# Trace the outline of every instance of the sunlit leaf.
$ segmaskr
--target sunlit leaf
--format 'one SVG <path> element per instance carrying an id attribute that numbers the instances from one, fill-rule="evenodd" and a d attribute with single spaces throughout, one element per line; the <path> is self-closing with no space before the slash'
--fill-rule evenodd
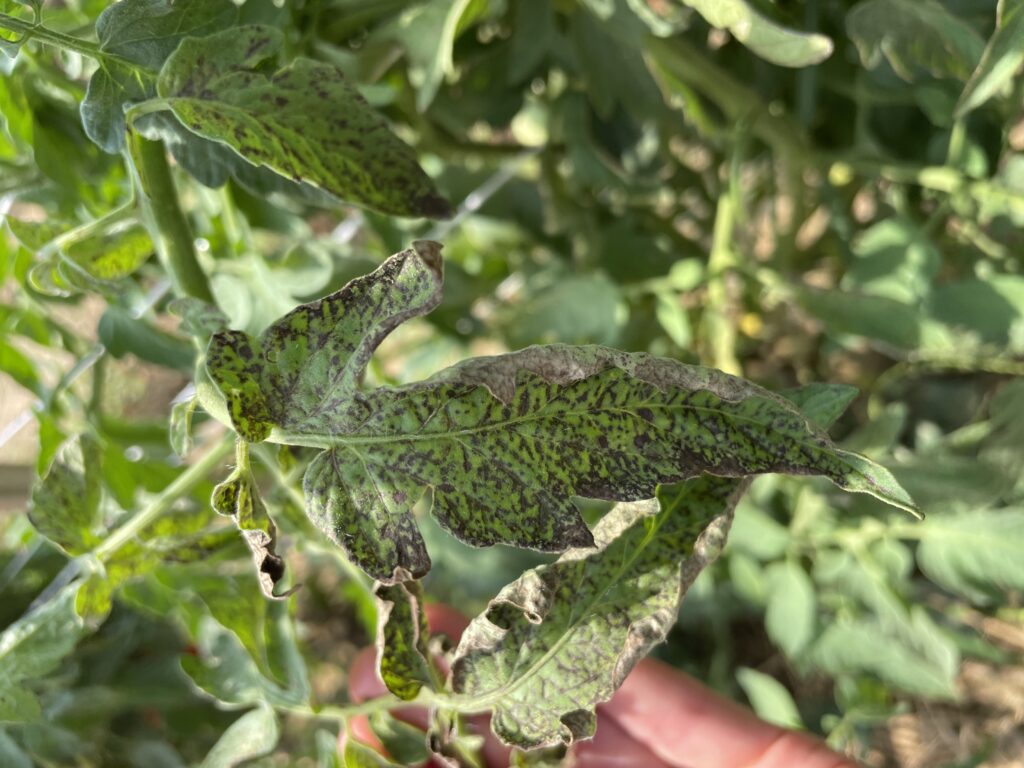
<path id="1" fill-rule="evenodd" d="M 198 768 L 232 768 L 257 757 L 267 754 L 276 746 L 279 736 L 277 718 L 272 707 L 262 705 L 241 716 L 227 729 L 203 760 Z"/>

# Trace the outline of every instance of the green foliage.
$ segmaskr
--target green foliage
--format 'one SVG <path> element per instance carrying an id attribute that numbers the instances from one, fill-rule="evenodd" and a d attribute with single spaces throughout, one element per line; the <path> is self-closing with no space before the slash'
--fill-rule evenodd
<path id="1" fill-rule="evenodd" d="M 856 758 L 889 742 L 887 717 L 941 710 L 972 721 L 938 765 L 1013 759 L 986 721 L 998 696 L 976 701 L 962 671 L 1021 664 L 998 628 L 1020 623 L 1024 487 L 1024 281 L 1021 3 L 879 0 L 791 3 L 616 0 L 401 0 L 0 2 L 0 299 L 0 500 L 30 498 L 0 524 L 0 765 L 416 765 L 430 759 L 481 766 L 481 741 L 466 717 L 486 711 L 517 765 L 559 765 L 568 745 L 594 734 L 595 710 L 649 652 L 748 702 L 764 720 L 821 734 Z M 389 692 L 365 703 L 348 702 L 340 682 L 356 648 L 377 636 L 377 668 Z M 438 600 L 475 617 L 455 649 L 430 632 L 424 607 Z M 349 737 L 337 735 L 363 713 L 389 757 Z M 411 702 L 429 708 L 427 734 L 388 713 Z"/>

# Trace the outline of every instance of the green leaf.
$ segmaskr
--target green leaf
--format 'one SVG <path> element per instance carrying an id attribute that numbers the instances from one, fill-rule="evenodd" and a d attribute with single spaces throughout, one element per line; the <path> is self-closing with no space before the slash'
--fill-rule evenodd
<path id="1" fill-rule="evenodd" d="M 984 279 L 972 279 L 949 283 L 936 287 L 929 301 L 930 314 L 937 320 L 948 325 L 976 333 L 982 340 L 998 344 L 1009 343 L 1011 329 L 1015 323 L 1024 323 L 1024 276 L 996 274 Z"/>
<path id="2" fill-rule="evenodd" d="M 75 611 L 75 600 L 79 585 L 75 584 L 66 587 L 47 603 L 7 626 L 0 635 L 0 721 L 22 721 L 39 716 L 39 705 L 34 695 L 25 689 L 22 684 L 47 675 L 73 650 L 84 630 L 83 622 Z"/>
<path id="3" fill-rule="evenodd" d="M 769 636 L 788 657 L 795 658 L 806 647 L 813 637 L 817 612 L 816 596 L 812 582 L 804 569 L 795 562 L 787 560 L 783 563 L 774 564 L 767 573 L 770 582 L 765 620 L 765 627 Z"/>
<path id="4" fill-rule="evenodd" d="M 727 30 L 741 43 L 761 58 L 778 65 L 789 67 L 804 67 L 819 63 L 830 56 L 834 48 L 833 41 L 821 34 L 800 32 L 781 26 L 759 13 L 745 0 L 682 0 L 696 11 L 712 26 Z"/>
<path id="5" fill-rule="evenodd" d="M 997 22 L 995 31 L 986 46 L 977 67 L 964 88 L 957 105 L 955 115 L 958 119 L 982 105 L 1011 82 L 1024 60 L 1024 0 L 999 0 L 997 8 Z"/>
<path id="6" fill-rule="evenodd" d="M 379 670 L 381 678 L 392 693 L 404 700 L 414 700 L 424 685 L 431 687 L 433 683 L 427 646 L 429 631 L 422 608 L 423 592 L 419 582 L 412 581 L 390 585 L 379 585 L 373 590 L 378 602 L 378 626 Z"/>
<path id="7" fill-rule="evenodd" d="M 686 311 L 675 293 L 666 291 L 659 291 L 656 295 L 656 316 L 662 328 L 675 345 L 683 349 L 689 349 L 692 338 L 691 326 Z"/>
<path id="8" fill-rule="evenodd" d="M 41 398 L 45 397 L 46 390 L 36 371 L 36 367 L 27 355 L 3 339 L 0 339 L 0 370 L 24 388 Z"/>
<path id="9" fill-rule="evenodd" d="M 237 17 L 237 8 L 228 0 L 123 0 L 107 7 L 96 21 L 96 32 L 101 52 L 106 55 L 91 78 L 81 108 L 81 116 L 86 135 L 106 152 L 116 154 L 124 148 L 127 126 L 124 112 L 126 107 L 152 97 L 155 93 L 155 74 L 185 37 L 201 37 L 231 26 Z"/>
<path id="10" fill-rule="evenodd" d="M 922 70 L 937 78 L 948 77 L 967 80 L 981 57 L 984 43 L 974 29 L 950 13 L 938 0 L 868 0 L 855 5 L 847 15 L 846 24 L 848 33 L 855 43 L 865 67 L 876 68 L 884 57 L 899 76 L 908 81 L 914 81 Z"/>
<path id="11" fill-rule="evenodd" d="M 920 301 L 927 297 L 941 262 L 941 255 L 926 234 L 912 222 L 902 218 L 891 218 L 879 222 L 860 234 L 854 243 L 853 250 L 856 257 L 843 279 L 843 288 L 910 304 Z"/>
<path id="12" fill-rule="evenodd" d="M 201 763 L 199 768 L 234 768 L 242 763 L 270 752 L 277 744 L 279 737 L 277 718 L 271 706 L 262 705 L 243 715 L 227 728 Z"/>
<path id="13" fill-rule="evenodd" d="M 32 760 L 16 742 L 4 731 L 0 730 L 0 763 L 9 768 L 34 768 Z"/>
<path id="14" fill-rule="evenodd" d="M 467 26 L 473 13 L 479 10 L 480 4 L 469 0 L 427 0 L 416 4 L 390 24 L 382 28 L 375 36 L 379 39 L 390 39 L 399 42 L 403 47 L 409 60 L 409 80 L 417 91 L 416 106 L 421 113 L 429 107 L 446 75 L 453 71 L 452 49 L 458 33 Z M 468 8 L 471 13 L 465 19 Z"/>
<path id="15" fill-rule="evenodd" d="M 387 753 L 401 765 L 418 765 L 430 759 L 430 752 L 427 742 L 427 735 L 424 731 L 398 719 L 388 712 L 376 712 L 369 716 L 370 725 L 375 735 L 379 738 Z"/>
<path id="16" fill-rule="evenodd" d="M 191 371 L 195 363 L 195 351 L 192 345 L 183 339 L 158 329 L 145 320 L 117 306 L 109 306 L 100 319 L 98 326 L 98 335 L 106 350 L 117 359 L 129 353 L 142 360 L 169 368 Z"/>
<path id="17" fill-rule="evenodd" d="M 14 39 L 10 39 L 0 35 L 0 51 L 11 58 L 16 57 L 22 45 L 30 39 L 30 35 L 26 33 Z M 41 6 L 42 0 L 13 0 L 20 5 L 27 6 L 32 9 L 33 18 L 32 23 L 39 24 L 41 19 Z"/>
<path id="18" fill-rule="evenodd" d="M 802 729 L 804 726 L 797 707 L 790 692 L 776 678 L 750 668 L 742 667 L 735 672 L 737 679 L 757 715 L 763 720 L 783 728 L 794 729 Z"/>
<path id="19" fill-rule="evenodd" d="M 492 727 L 502 741 L 528 750 L 592 737 L 595 725 L 594 706 L 610 698 L 632 668 L 674 626 L 679 601 L 700 570 L 717 557 L 727 531 L 731 511 L 742 489 L 742 481 L 706 476 L 659 492 L 660 511 L 657 502 L 619 503 L 594 529 L 596 549 L 570 550 L 555 563 L 528 571 L 498 594 L 484 614 L 474 619 L 461 638 L 452 667 L 452 688 L 480 707 L 492 709 Z"/>
<path id="20" fill-rule="evenodd" d="M 191 450 L 193 444 L 192 433 L 192 420 L 198 401 L 193 390 L 190 395 L 180 400 L 176 398 L 172 405 L 168 430 L 171 448 L 179 458 L 184 458 Z"/>
<path id="21" fill-rule="evenodd" d="M 29 516 L 35 528 L 70 554 L 80 554 L 91 551 L 102 539 L 96 529 L 99 524 L 99 509 L 101 494 L 100 446 L 93 436 L 85 433 L 69 439 L 61 446 L 49 468 L 33 488 Z"/>
<path id="22" fill-rule="evenodd" d="M 276 58 L 282 43 L 279 31 L 247 25 L 199 39 L 187 38 L 165 63 L 158 81 L 158 94 L 187 128 L 203 137 L 225 143 L 254 165 L 261 165 L 294 180 L 308 182 L 341 199 L 397 215 L 447 217 L 450 208 L 418 165 L 414 151 L 398 138 L 335 67 L 301 58 L 270 76 L 263 74 L 267 62 Z"/>
<path id="23" fill-rule="evenodd" d="M 153 244 L 145 227 L 138 223 L 133 222 L 126 225 L 108 229 L 96 236 L 75 242 L 64 250 L 66 257 L 78 268 L 86 272 L 88 276 L 100 281 L 112 282 L 129 276 L 139 269 L 154 251 Z"/>
<path id="24" fill-rule="evenodd" d="M 1024 508 L 1010 508 L 995 510 L 982 510 L 953 514 L 932 515 L 914 531 L 920 542 L 917 551 L 917 561 L 927 576 L 936 583 L 979 604 L 985 604 L 1006 591 L 1024 588 L 1024 516 Z"/>
<path id="25" fill-rule="evenodd" d="M 235 331 L 213 335 L 207 353 L 207 370 L 228 404 L 209 403 L 210 412 L 229 417 L 243 438 L 325 448 L 307 469 L 304 484 L 309 518 L 363 568 L 380 581 L 403 581 L 426 573 L 430 562 L 410 511 L 429 486 L 432 490 L 433 512 L 442 525 L 464 541 L 479 547 L 503 542 L 550 552 L 590 544 L 591 537 L 571 496 L 633 501 L 652 496 L 657 483 L 683 480 L 706 471 L 733 476 L 770 472 L 823 474 L 847 490 L 870 493 L 901 508 L 913 509 L 911 501 L 886 470 L 859 456 L 837 449 L 786 401 L 750 383 L 713 370 L 600 347 L 532 347 L 510 355 L 469 360 L 420 383 L 359 393 L 355 385 L 376 345 L 400 322 L 429 310 L 439 302 L 441 269 L 437 244 L 420 243 L 331 296 L 295 310 L 254 339 Z"/>

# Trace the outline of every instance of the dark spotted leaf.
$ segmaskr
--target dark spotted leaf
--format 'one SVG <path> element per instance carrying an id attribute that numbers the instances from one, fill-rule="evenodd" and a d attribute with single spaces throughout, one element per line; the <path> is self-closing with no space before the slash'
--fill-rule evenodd
<path id="1" fill-rule="evenodd" d="M 425 614 L 422 609 L 423 593 L 419 582 L 411 581 L 388 585 L 378 585 L 373 592 L 378 600 L 378 629 L 377 646 L 379 650 L 379 669 L 381 677 L 388 689 L 398 697 L 407 700 L 415 699 L 422 687 L 431 685 L 432 680 L 428 657 L 427 641 L 429 634 Z"/>
<path id="2" fill-rule="evenodd" d="M 445 217 L 450 209 L 416 161 L 415 152 L 390 131 L 385 123 L 335 67 L 301 58 L 268 77 L 264 72 L 268 63 L 276 60 L 282 37 L 275 29 L 247 25 L 204 38 L 185 40 L 164 65 L 158 83 L 158 94 L 185 126 L 199 135 L 228 145 L 253 165 L 264 166 L 293 180 L 308 182 L 339 198 L 395 215 Z"/>
<path id="3" fill-rule="evenodd" d="M 508 355 L 469 360 L 417 384 L 362 392 L 355 386 L 374 348 L 399 322 L 435 307 L 440 295 L 441 269 L 437 244 L 420 243 L 329 297 L 295 309 L 255 339 L 234 330 L 213 335 L 207 353 L 207 370 L 228 405 L 210 402 L 209 410 L 231 420 L 243 438 L 324 448 L 307 470 L 304 483 L 308 516 L 374 578 L 390 583 L 424 575 L 430 562 L 411 511 L 428 488 L 432 489 L 432 512 L 444 528 L 477 547 L 502 542 L 551 552 L 593 544 L 572 496 L 617 500 L 650 498 L 659 483 L 680 481 L 707 472 L 735 477 L 768 472 L 823 475 L 847 490 L 870 493 L 898 507 L 914 509 L 910 499 L 887 471 L 861 456 L 838 449 L 787 401 L 743 380 L 711 369 L 599 347 L 537 346 Z"/>
<path id="4" fill-rule="evenodd" d="M 734 508 L 748 481 L 704 475 L 679 485 L 660 488 L 656 501 L 618 504 L 593 530 L 598 550 L 571 550 L 554 563 L 528 571 L 498 594 L 484 613 L 470 624 L 457 648 L 452 671 L 452 683 L 461 707 L 493 709 L 492 728 L 505 743 L 527 749 L 573 742 L 594 735 L 594 705 L 609 699 L 635 664 L 663 639 L 675 623 L 679 602 L 700 571 L 718 556 L 730 526 Z M 814 385 L 786 393 L 788 398 L 825 429 L 847 408 L 856 390 L 842 386 Z"/>
<path id="5" fill-rule="evenodd" d="M 118 153 L 124 148 L 126 131 L 125 108 L 155 95 L 156 73 L 182 40 L 190 36 L 199 37 L 230 27 L 238 15 L 236 6 L 227 0 L 123 0 L 108 6 L 96 21 L 96 32 L 102 57 L 98 68 L 92 76 L 81 109 L 82 120 L 87 136 L 108 153 Z"/>
<path id="6" fill-rule="evenodd" d="M 48 470 L 33 489 L 29 517 L 36 529 L 71 554 L 81 554 L 90 550 L 102 540 L 98 530 L 101 493 L 101 449 L 96 439 L 86 433 L 69 439 L 61 446 Z"/>

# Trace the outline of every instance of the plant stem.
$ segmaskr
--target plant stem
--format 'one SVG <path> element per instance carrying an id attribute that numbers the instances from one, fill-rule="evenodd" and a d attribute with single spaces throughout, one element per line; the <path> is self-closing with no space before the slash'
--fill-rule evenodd
<path id="1" fill-rule="evenodd" d="M 164 267 L 170 277 L 176 293 L 197 298 L 208 303 L 214 302 L 207 279 L 198 262 L 191 229 L 179 204 L 176 186 L 172 177 L 163 142 L 149 140 L 133 132 L 130 140 L 131 156 L 137 172 L 140 195 L 150 232 Z"/>
<path id="2" fill-rule="evenodd" d="M 31 39 L 50 45 L 82 54 L 98 60 L 103 59 L 121 59 L 101 51 L 99 44 L 53 30 L 41 25 L 19 19 L 15 17 L 0 13 L 0 28 L 23 34 L 26 42 Z"/>
<path id="3" fill-rule="evenodd" d="M 146 507 L 117 529 L 95 549 L 92 555 L 100 561 L 106 561 L 142 530 L 161 516 L 180 498 L 205 479 L 212 470 L 220 465 L 235 447 L 235 438 L 232 433 L 223 437 L 197 462 L 188 468 L 171 483 Z"/>

